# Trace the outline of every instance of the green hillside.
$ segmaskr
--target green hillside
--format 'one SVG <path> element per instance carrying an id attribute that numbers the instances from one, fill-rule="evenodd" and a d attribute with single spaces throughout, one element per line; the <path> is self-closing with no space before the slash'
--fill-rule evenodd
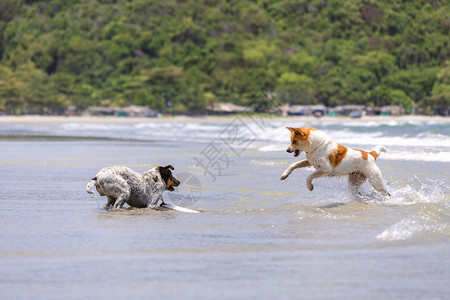
<path id="1" fill-rule="evenodd" d="M 146 105 L 158 111 L 203 113 L 206 105 L 215 102 L 230 102 L 245 105 L 261 92 L 274 93 L 281 102 L 302 104 L 323 103 L 329 106 L 341 104 L 364 104 L 373 105 L 402 104 L 407 110 L 413 106 L 425 113 L 443 113 L 450 104 L 450 49 L 449 45 L 450 7 L 447 1 L 428 1 L 288 0 L 231 1 L 113 0 L 76 0 L 66 1 L 0 0 L 0 107 L 14 113 L 60 113 L 73 104 L 80 110 L 92 105 Z"/>

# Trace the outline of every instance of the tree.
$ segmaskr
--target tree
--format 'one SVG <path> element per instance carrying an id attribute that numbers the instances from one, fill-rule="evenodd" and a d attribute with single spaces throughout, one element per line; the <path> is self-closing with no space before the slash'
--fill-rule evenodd
<path id="1" fill-rule="evenodd" d="M 415 102 L 409 97 L 408 97 L 404 91 L 395 89 L 391 89 L 385 86 L 378 86 L 372 90 L 371 90 L 366 93 L 366 100 L 372 104 L 377 106 L 394 105 L 398 105 L 402 106 L 406 110 L 410 112 Z"/>
<path id="2" fill-rule="evenodd" d="M 436 113 L 447 116 L 449 115 L 450 101 L 450 61 L 446 61 L 446 65 L 438 74 L 438 78 L 434 85 L 430 96 L 427 101 L 422 101 L 422 107 L 429 113 Z"/>
<path id="3" fill-rule="evenodd" d="M 114 105 L 141 104 L 166 112 L 202 113 L 208 100 L 248 105 L 259 94 L 276 92 L 283 100 L 293 103 L 358 104 L 399 103 L 408 108 L 413 100 L 415 106 L 429 113 L 444 113 L 448 97 L 448 84 L 439 74 L 450 54 L 448 43 L 448 6 L 441 1 L 397 1 L 281 0 L 277 1 L 175 0 L 96 1 L 86 0 L 22 1 L 2 0 L 0 4 L 0 68 L 10 75 L 1 77 L 1 105 L 11 107 L 13 112 L 63 112 L 66 105 L 76 105 L 80 110 L 91 105 L 105 104 Z"/>
<path id="4" fill-rule="evenodd" d="M 315 96 L 315 87 L 314 80 L 306 75 L 302 75 L 290 72 L 285 72 L 279 79 L 277 84 L 276 91 L 280 100 L 290 103 L 295 104 L 312 104 Z"/>
<path id="5" fill-rule="evenodd" d="M 20 113 L 26 104 L 27 102 L 27 93 L 29 92 L 29 88 L 28 84 L 24 82 L 14 75 L 12 71 L 8 68 L 0 65 L 0 107 L 9 111 L 12 113 Z"/>

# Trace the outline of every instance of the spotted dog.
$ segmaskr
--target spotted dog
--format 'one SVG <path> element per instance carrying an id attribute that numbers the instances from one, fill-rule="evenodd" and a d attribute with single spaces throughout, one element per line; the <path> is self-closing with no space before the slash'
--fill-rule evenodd
<path id="1" fill-rule="evenodd" d="M 306 159 L 300 161 L 292 164 L 285 170 L 280 179 L 285 180 L 295 169 L 305 167 L 313 167 L 317 170 L 308 176 L 306 181 L 308 189 L 312 191 L 314 187 L 312 183 L 313 179 L 330 176 L 343 176 L 348 175 L 348 184 L 351 191 L 355 192 L 367 179 L 374 189 L 384 195 L 390 195 L 386 189 L 381 172 L 375 162 L 381 152 L 386 152 L 386 148 L 379 145 L 369 152 L 345 147 L 335 142 L 322 131 L 312 128 L 303 127 L 297 128 L 287 127 L 291 132 L 291 143 L 286 152 L 293 153 L 295 158 L 302 152 L 306 152 Z"/>
<path id="2" fill-rule="evenodd" d="M 94 185 L 101 196 L 107 196 L 108 200 L 105 209 L 120 208 L 126 203 L 131 207 L 142 208 L 147 207 L 155 209 L 159 208 L 159 205 L 164 204 L 162 195 L 165 190 L 173 191 L 180 183 L 177 179 L 173 177 L 171 170 L 174 170 L 173 166 L 169 165 L 164 167 L 160 166 L 151 169 L 141 174 L 126 167 L 120 166 L 107 167 L 99 171 L 97 175 L 86 185 L 86 192 L 93 194 L 92 188 Z"/>

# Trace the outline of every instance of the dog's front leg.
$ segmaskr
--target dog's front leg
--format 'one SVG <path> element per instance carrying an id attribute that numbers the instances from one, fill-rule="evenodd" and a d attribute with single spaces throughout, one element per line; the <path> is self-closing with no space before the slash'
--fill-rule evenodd
<path id="1" fill-rule="evenodd" d="M 304 160 L 291 164 L 284 172 L 281 177 L 281 180 L 283 180 L 287 178 L 293 171 L 294 170 L 298 168 L 308 167 L 311 166 L 310 162 L 306 159 L 305 158 Z"/>
<path id="2" fill-rule="evenodd" d="M 312 182 L 313 179 L 321 177 L 326 176 L 331 172 L 330 170 L 326 170 L 326 169 L 319 168 L 317 171 L 309 175 L 306 182 L 307 184 L 308 189 L 311 191 L 314 189 Z"/>
<path id="3" fill-rule="evenodd" d="M 157 195 L 153 196 L 148 206 L 149 208 L 153 209 L 157 209 L 161 206 L 160 205 L 164 204 L 163 198 L 161 193 L 160 195 Z M 158 204 L 160 200 L 161 202 L 162 203 Z"/>

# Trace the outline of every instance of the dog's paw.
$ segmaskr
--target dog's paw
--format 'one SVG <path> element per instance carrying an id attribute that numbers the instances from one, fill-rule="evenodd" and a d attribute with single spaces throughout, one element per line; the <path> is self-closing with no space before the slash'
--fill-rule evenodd
<path id="1" fill-rule="evenodd" d="M 113 210 L 118 210 L 122 209 L 122 205 L 119 204 L 121 203 L 117 204 L 114 206 L 115 207 L 111 209 Z"/>
<path id="2" fill-rule="evenodd" d="M 307 182 L 307 188 L 311 191 L 313 191 L 314 187 L 312 183 L 311 182 Z"/>

